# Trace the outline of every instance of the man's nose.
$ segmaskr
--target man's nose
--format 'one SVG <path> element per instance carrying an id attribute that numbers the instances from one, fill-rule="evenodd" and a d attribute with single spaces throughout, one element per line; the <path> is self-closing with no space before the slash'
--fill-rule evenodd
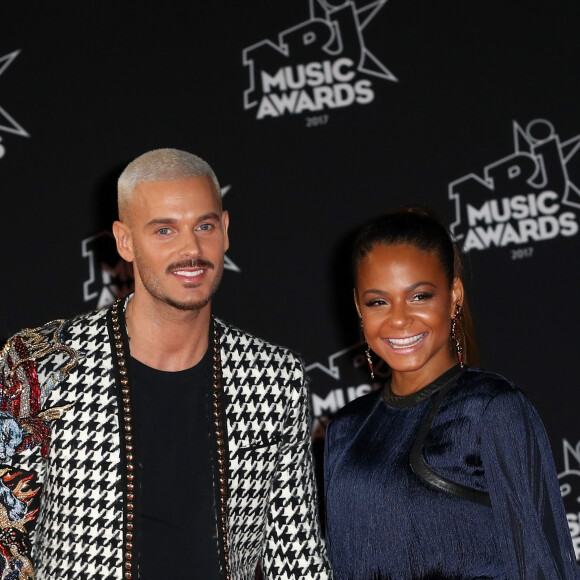
<path id="1" fill-rule="evenodd" d="M 181 255 L 189 257 L 196 257 L 200 256 L 202 252 L 200 242 L 194 232 L 185 232 L 181 240 L 182 242 Z"/>

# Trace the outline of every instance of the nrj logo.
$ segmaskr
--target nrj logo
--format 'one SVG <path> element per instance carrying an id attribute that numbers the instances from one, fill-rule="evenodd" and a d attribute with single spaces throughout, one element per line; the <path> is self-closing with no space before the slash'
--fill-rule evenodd
<path id="1" fill-rule="evenodd" d="M 369 392 L 374 388 L 382 384 L 391 375 L 387 365 L 380 360 L 374 369 L 375 375 L 374 385 L 371 379 L 363 346 L 359 343 L 332 354 L 328 359 L 328 364 L 316 362 L 307 366 L 306 370 L 312 382 L 312 397 L 313 435 L 315 439 L 324 436 L 327 423 L 331 417 L 335 413 L 347 403 Z"/>
<path id="2" fill-rule="evenodd" d="M 514 152 L 484 167 L 482 176 L 471 173 L 449 184 L 449 197 L 455 204 L 455 220 L 450 227 L 457 240 L 461 240 L 464 251 L 483 250 L 493 247 L 505 247 L 511 244 L 520 245 L 549 240 L 559 236 L 570 237 L 578 233 L 577 213 L 580 208 L 580 134 L 563 142 L 552 124 L 545 119 L 532 120 L 524 129 L 514 120 L 513 127 Z"/>
<path id="3" fill-rule="evenodd" d="M 310 0 L 310 18 L 279 33 L 277 43 L 267 40 L 263 40 L 243 50 L 243 64 L 249 68 L 250 83 L 244 94 L 244 109 L 256 109 L 256 119 L 309 112 L 315 112 L 358 104 L 370 104 L 374 99 L 373 78 L 396 81 L 395 76 L 365 47 L 364 30 L 388 0 L 349 0 L 335 4 L 327 0 Z"/>
<path id="4" fill-rule="evenodd" d="M 563 442 L 564 471 L 558 475 L 560 485 L 560 489 L 563 500 L 574 548 L 576 559 L 580 562 L 580 440 L 574 448 L 565 438 Z"/>
<path id="5" fill-rule="evenodd" d="M 117 253 L 115 240 L 112 232 L 104 231 L 82 241 L 82 256 L 88 260 L 89 277 L 83 284 L 83 296 L 84 302 L 94 302 L 95 308 L 102 308 L 111 304 L 119 297 L 132 291 L 134 286 L 134 278 L 131 264 L 124 261 Z"/>

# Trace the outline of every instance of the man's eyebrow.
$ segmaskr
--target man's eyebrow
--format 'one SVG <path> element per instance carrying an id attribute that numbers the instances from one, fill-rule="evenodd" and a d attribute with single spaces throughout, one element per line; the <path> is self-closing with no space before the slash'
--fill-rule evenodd
<path id="1" fill-rule="evenodd" d="M 214 219 L 218 221 L 220 220 L 220 215 L 219 215 L 215 212 L 211 212 L 209 213 L 208 213 L 198 217 L 196 221 L 198 222 L 203 221 L 210 219 Z"/>
<path id="2" fill-rule="evenodd" d="M 179 220 L 175 218 L 165 217 L 159 217 L 153 219 L 146 223 L 146 227 L 154 225 L 172 225 L 178 222 Z M 210 212 L 200 216 L 196 219 L 196 223 L 212 219 L 219 221 L 220 217 L 218 213 L 214 212 Z"/>
<path id="3" fill-rule="evenodd" d="M 178 221 L 174 218 L 169 218 L 162 217 L 158 218 L 155 218 L 147 222 L 146 226 L 157 225 L 162 225 L 173 224 L 177 222 Z"/>

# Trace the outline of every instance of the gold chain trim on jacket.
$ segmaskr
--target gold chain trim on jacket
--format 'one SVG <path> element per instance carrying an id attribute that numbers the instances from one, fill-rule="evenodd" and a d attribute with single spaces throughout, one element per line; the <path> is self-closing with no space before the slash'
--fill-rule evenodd
<path id="1" fill-rule="evenodd" d="M 135 466 L 132 399 L 127 370 L 127 361 L 122 339 L 122 332 L 119 315 L 119 307 L 122 299 L 118 299 L 111 308 L 114 335 L 113 336 L 122 390 L 123 414 L 123 428 L 125 441 L 126 479 L 124 490 L 126 513 L 125 543 L 123 557 L 124 578 L 128 580 L 133 579 L 134 569 L 133 541 L 134 537 L 135 515 Z M 227 453 L 224 434 L 224 422 L 221 397 L 222 391 L 221 363 L 217 325 L 212 316 L 214 332 L 213 359 L 212 419 L 215 428 L 218 462 L 219 504 L 217 508 L 219 513 L 219 526 L 225 563 L 226 580 L 231 580 L 229 561 L 227 525 L 227 498 L 228 494 L 227 479 Z"/>

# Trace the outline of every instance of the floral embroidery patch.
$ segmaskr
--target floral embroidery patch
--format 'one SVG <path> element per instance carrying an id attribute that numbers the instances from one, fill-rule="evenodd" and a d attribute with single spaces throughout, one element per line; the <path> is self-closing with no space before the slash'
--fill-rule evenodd
<path id="1" fill-rule="evenodd" d="M 34 578 L 34 572 L 30 558 L 30 533 L 34 527 L 39 509 L 41 486 L 36 473 L 29 473 L 9 465 L 12 457 L 22 451 L 39 447 L 43 458 L 48 457 L 51 430 L 50 423 L 64 415 L 75 403 L 43 409 L 49 392 L 78 364 L 78 356 L 74 350 L 60 343 L 59 338 L 64 322 L 60 320 L 52 336 L 42 332 L 42 328 L 22 331 L 5 345 L 0 357 L 2 363 L 0 380 L 0 580 L 30 580 Z M 40 384 L 38 373 L 38 361 L 50 355 L 57 355 L 61 363 L 44 385 Z"/>
<path id="2" fill-rule="evenodd" d="M 7 466 L 0 466 L 0 580 L 29 580 L 34 578 L 34 570 L 28 555 L 31 549 L 28 530 L 26 524 L 35 521 L 39 510 L 40 486 L 37 482 L 35 474 Z"/>

